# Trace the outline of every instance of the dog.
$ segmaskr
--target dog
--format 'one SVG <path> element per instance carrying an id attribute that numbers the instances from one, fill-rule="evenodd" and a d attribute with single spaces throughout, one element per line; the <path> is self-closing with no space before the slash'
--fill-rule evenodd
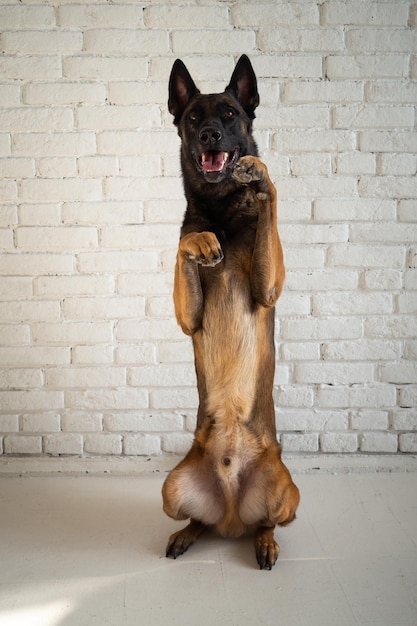
<path id="1" fill-rule="evenodd" d="M 181 231 L 175 269 L 174 300 L 176 318 L 184 333 L 192 337 L 199 401 L 194 441 L 188 454 L 169 474 L 162 487 L 163 511 L 174 520 L 191 520 L 186 527 L 170 536 L 165 555 L 175 559 L 186 551 L 206 527 L 214 527 L 222 536 L 237 537 L 247 532 L 254 532 L 256 558 L 260 569 L 271 570 L 278 557 L 279 547 L 274 538 L 275 525 L 285 526 L 294 520 L 299 500 L 299 492 L 281 458 L 281 449 L 277 440 L 272 392 L 275 366 L 274 325 L 275 304 L 281 292 L 285 275 L 283 254 L 277 228 L 276 191 L 265 166 L 258 157 L 258 150 L 252 134 L 252 126 L 259 100 L 256 77 L 249 58 L 243 54 L 236 65 L 229 84 L 223 93 L 201 95 L 183 61 L 176 59 L 170 75 L 168 107 L 181 140 L 181 166 L 187 206 Z"/>

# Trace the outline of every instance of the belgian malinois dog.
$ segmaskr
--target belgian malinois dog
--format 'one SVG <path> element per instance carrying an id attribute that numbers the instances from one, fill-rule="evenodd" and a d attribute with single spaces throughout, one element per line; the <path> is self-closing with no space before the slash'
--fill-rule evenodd
<path id="1" fill-rule="evenodd" d="M 279 547 L 274 538 L 275 525 L 285 526 L 293 521 L 299 501 L 299 492 L 281 458 L 281 449 L 277 440 L 272 392 L 275 366 L 274 328 L 274 307 L 282 289 L 285 273 L 282 250 L 277 228 L 276 192 L 265 165 L 261 162 L 252 133 L 252 124 L 259 101 L 256 77 L 248 57 L 242 55 L 223 94 L 201 95 L 182 60 L 175 60 L 170 77 L 168 106 L 181 139 L 181 162 L 187 207 L 181 231 L 175 271 L 174 300 L 176 317 L 184 333 L 192 337 L 199 398 L 196 429 L 192 447 L 186 456 L 170 473 L 163 486 L 163 507 L 166 514 L 176 520 L 190 519 L 188 526 L 169 537 L 165 556 L 175 558 L 185 552 L 206 527 L 214 527 L 222 536 L 237 537 L 246 532 L 254 532 L 256 557 L 260 568 L 270 570 L 278 557 Z"/>

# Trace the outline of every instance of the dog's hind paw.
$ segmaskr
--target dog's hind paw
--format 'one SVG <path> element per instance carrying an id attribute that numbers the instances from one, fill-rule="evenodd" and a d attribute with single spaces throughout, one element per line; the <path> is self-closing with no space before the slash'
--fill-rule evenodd
<path id="1" fill-rule="evenodd" d="M 190 524 L 186 527 L 170 536 L 168 542 L 166 549 L 166 557 L 174 559 L 183 554 L 194 543 L 197 538 L 204 530 L 205 526 L 199 522 L 191 520 Z"/>
<path id="2" fill-rule="evenodd" d="M 260 528 L 258 531 L 255 541 L 255 547 L 256 559 L 261 570 L 271 570 L 275 563 L 279 555 L 280 547 L 273 538 L 274 528 Z"/>

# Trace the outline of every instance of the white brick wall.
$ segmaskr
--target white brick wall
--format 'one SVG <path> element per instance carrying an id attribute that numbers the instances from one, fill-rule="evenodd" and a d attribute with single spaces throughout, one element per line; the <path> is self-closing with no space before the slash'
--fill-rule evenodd
<path id="1" fill-rule="evenodd" d="M 175 254 L 184 205 L 178 159 L 179 142 L 166 106 L 168 77 L 174 58 L 181 56 L 204 91 L 220 90 L 229 79 L 236 59 L 243 51 L 251 57 L 258 78 L 262 104 L 255 125 L 257 142 L 279 190 L 281 230 L 288 272 L 286 287 L 277 307 L 277 370 L 274 393 L 281 442 L 286 451 L 317 453 L 417 453 L 417 59 L 416 0 L 317 0 L 245 2 L 209 0 L 191 4 L 182 0 L 107 3 L 59 0 L 8 0 L 0 5 L 0 450 L 3 455 L 147 455 L 184 452 L 191 443 L 197 399 L 190 343 L 175 323 L 171 298 Z"/>

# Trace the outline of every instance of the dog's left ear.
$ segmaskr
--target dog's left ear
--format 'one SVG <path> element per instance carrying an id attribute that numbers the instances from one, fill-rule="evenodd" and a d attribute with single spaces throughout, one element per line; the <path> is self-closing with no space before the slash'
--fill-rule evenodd
<path id="1" fill-rule="evenodd" d="M 259 96 L 257 88 L 257 80 L 251 63 L 249 59 L 246 55 L 242 55 L 237 63 L 231 78 L 230 82 L 225 91 L 231 92 L 241 105 L 251 120 L 255 118 L 255 114 L 254 112 L 259 103 Z"/>
<path id="2" fill-rule="evenodd" d="M 185 65 L 179 58 L 174 62 L 169 81 L 169 92 L 168 107 L 171 114 L 174 115 L 174 124 L 178 126 L 179 122 L 184 111 L 190 101 L 196 94 L 200 93 Z"/>

